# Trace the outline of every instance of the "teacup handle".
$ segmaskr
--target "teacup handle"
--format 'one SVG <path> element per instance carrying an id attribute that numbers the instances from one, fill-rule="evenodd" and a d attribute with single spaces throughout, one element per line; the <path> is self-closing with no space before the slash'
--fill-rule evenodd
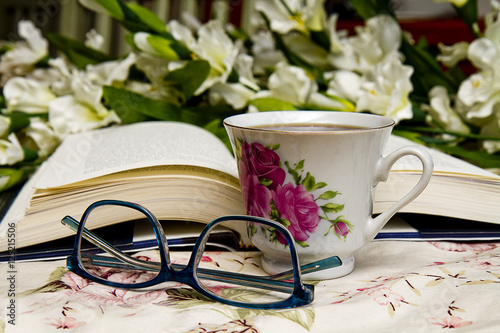
<path id="1" fill-rule="evenodd" d="M 367 237 L 367 242 L 372 240 L 393 215 L 413 200 L 423 191 L 430 181 L 433 171 L 433 166 L 434 164 L 431 156 L 425 148 L 420 146 L 406 146 L 396 150 L 385 157 L 380 157 L 376 168 L 374 180 L 374 186 L 376 186 L 379 182 L 387 180 L 392 165 L 400 158 L 409 155 L 413 155 L 420 159 L 423 168 L 421 176 L 419 180 L 412 190 L 388 209 L 379 215 L 375 219 L 370 218 L 368 225 L 366 237 Z"/>

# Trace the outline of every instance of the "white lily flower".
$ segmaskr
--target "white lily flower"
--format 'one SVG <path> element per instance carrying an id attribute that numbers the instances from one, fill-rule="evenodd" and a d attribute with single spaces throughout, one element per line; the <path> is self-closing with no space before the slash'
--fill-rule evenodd
<path id="1" fill-rule="evenodd" d="M 152 82 L 153 86 L 159 86 L 164 82 L 163 78 L 171 69 L 168 67 L 173 63 L 177 62 L 168 62 L 167 60 L 150 55 L 146 53 L 139 53 L 136 58 L 136 64 L 137 68 L 143 72 L 146 76 L 150 82 Z"/>
<path id="2" fill-rule="evenodd" d="M 287 60 L 283 54 L 280 50 L 276 49 L 275 42 L 271 34 L 268 30 L 261 30 L 251 37 L 253 43 L 252 48 L 252 53 L 254 57 L 254 64 L 253 69 L 254 73 L 259 74 L 264 74 L 268 68 L 274 68 L 275 65 L 281 62 Z"/>
<path id="3" fill-rule="evenodd" d="M 399 25 L 395 19 L 388 15 L 378 15 L 367 20 L 364 26 L 360 26 L 356 27 L 356 33 L 358 34 L 351 39 L 351 43 L 356 53 L 363 56 L 369 63 L 374 64 L 380 62 L 385 56 L 398 50 L 401 44 L 401 37 L 402 33 Z"/>
<path id="4" fill-rule="evenodd" d="M 13 165 L 23 160 L 24 158 L 24 152 L 15 134 L 11 133 L 6 140 L 0 140 L 0 165 Z"/>
<path id="5" fill-rule="evenodd" d="M 221 21 L 213 20 L 201 26 L 198 32 L 198 39 L 196 40 L 189 29 L 181 25 L 175 21 L 169 23 L 168 28 L 177 41 L 185 44 L 193 53 L 193 58 L 205 60 L 209 63 L 210 67 L 209 75 L 206 79 L 194 93 L 194 95 L 199 95 L 219 82 L 224 84 L 232 71 L 241 48 L 241 40 L 234 43 L 229 37 L 224 30 Z M 184 66 L 184 62 L 170 62 L 170 70 Z"/>
<path id="6" fill-rule="evenodd" d="M 341 99 L 330 98 L 318 92 L 318 84 L 309 76 L 305 70 L 299 67 L 289 65 L 286 63 L 279 63 L 274 73 L 270 75 L 268 82 L 268 90 L 260 91 L 254 95 L 254 99 L 263 98 L 273 98 L 290 103 L 297 106 L 317 109 L 330 110 L 346 110 L 346 101 Z"/>
<path id="7" fill-rule="evenodd" d="M 355 111 L 354 105 L 343 99 L 336 96 L 330 97 L 332 96 L 327 96 L 318 92 L 312 92 L 309 97 L 306 106 L 311 109 L 318 110 L 344 111 Z"/>
<path id="8" fill-rule="evenodd" d="M 90 48 L 103 52 L 104 50 L 104 44 L 105 40 L 103 36 L 98 33 L 95 29 L 91 29 L 87 34 L 86 32 L 84 45 Z"/>
<path id="9" fill-rule="evenodd" d="M 327 58 L 331 65 L 335 68 L 362 73 L 366 72 L 372 67 L 363 57 L 356 53 L 354 49 L 348 40 L 343 40 L 335 47 L 340 47 L 343 49 L 338 52 L 330 52 Z"/>
<path id="10" fill-rule="evenodd" d="M 465 124 L 455 110 L 451 107 L 451 103 L 450 98 L 447 91 L 445 87 L 440 86 L 436 86 L 431 89 L 429 93 L 430 103 L 430 108 L 427 110 L 431 117 L 443 126 L 448 131 L 468 134 L 470 131 L 469 127 Z"/>
<path id="11" fill-rule="evenodd" d="M 88 65 L 85 70 L 86 74 L 89 78 L 94 84 L 103 85 L 112 85 L 116 83 L 121 83 L 126 81 L 129 75 L 130 68 L 134 65 L 136 61 L 136 57 L 134 53 L 130 53 L 125 59 L 116 61 L 109 61 L 105 62 L 95 65 Z"/>
<path id="12" fill-rule="evenodd" d="M 36 81 L 31 79 L 20 77 L 15 77 L 7 81 L 4 87 L 3 93 L 6 101 L 7 109 L 10 111 L 21 111 L 32 114 L 44 113 L 48 113 L 48 104 L 57 97 L 47 87 Z"/>
<path id="13" fill-rule="evenodd" d="M 396 53 L 400 46 L 402 33 L 398 23 L 395 19 L 387 15 L 378 15 L 367 20 L 365 26 L 360 26 L 356 27 L 356 35 L 352 37 L 346 37 L 345 34 L 338 34 L 334 32 L 336 20 L 335 18 L 330 19 L 329 24 L 329 29 L 330 39 L 332 43 L 329 61 L 334 67 L 364 73 L 371 70 L 373 66 Z"/>
<path id="14" fill-rule="evenodd" d="M 78 72 L 74 76 L 70 85 L 74 95 L 68 95 L 56 98 L 49 105 L 49 122 L 56 134 L 60 138 L 64 138 L 67 134 L 79 132 L 102 127 L 114 123 L 119 123 L 120 119 L 113 110 L 109 111 L 101 102 L 102 96 L 102 86 L 99 82 L 95 83 L 92 81 L 93 75 L 85 72 Z"/>
<path id="15" fill-rule="evenodd" d="M 324 7 L 325 0 L 313 0 L 311 1 L 306 1 L 304 10 L 305 22 L 306 27 L 310 30 L 315 31 L 323 31 L 326 23 L 327 14 Z"/>
<path id="16" fill-rule="evenodd" d="M 206 60 L 209 62 L 212 69 L 221 75 L 225 73 L 229 75 L 228 70 L 232 69 L 232 65 L 234 62 L 238 53 L 234 51 L 240 51 L 225 32 L 220 21 L 211 21 L 201 27 L 198 33 L 199 37 L 198 38 L 197 44 L 194 50 L 199 58 Z M 231 62 L 226 61 L 227 56 L 233 58 Z"/>
<path id="17" fill-rule="evenodd" d="M 341 53 L 344 48 L 344 44 L 348 37 L 348 31 L 344 30 L 337 30 L 338 14 L 334 13 L 328 18 L 327 25 L 327 33 L 329 38 L 330 44 L 330 51 L 334 53 Z"/>
<path id="18" fill-rule="evenodd" d="M 49 126 L 47 122 L 39 118 L 35 117 L 30 119 L 30 124 L 25 130 L 26 136 L 30 137 L 38 148 L 39 150 L 37 154 L 47 156 L 53 152 L 57 147 L 61 143 L 59 139 L 56 135 L 53 129 Z"/>
<path id="19" fill-rule="evenodd" d="M 27 73 L 33 70 L 33 65 L 43 58 L 48 54 L 48 42 L 43 38 L 40 30 L 36 28 L 32 21 L 22 20 L 18 22 L 18 33 L 24 40 L 15 44 L 13 49 L 5 53 L 0 59 L 0 73 L 2 77 L 2 81 L 0 84 L 2 85 L 10 78 L 14 76 L 23 76 Z"/>
<path id="20" fill-rule="evenodd" d="M 150 33 L 142 32 L 136 32 L 133 37 L 135 45 L 142 51 L 147 53 L 148 54 L 152 55 L 159 56 L 159 54 L 153 47 L 149 42 L 148 39 L 151 35 Z"/>
<path id="21" fill-rule="evenodd" d="M 499 64 L 500 66 L 500 59 L 497 57 L 500 53 L 500 44 L 495 44 L 490 40 L 486 38 L 479 38 L 471 43 L 468 49 L 468 57 L 472 63 L 475 67 L 484 71 L 490 71 L 496 69 Z"/>
<path id="22" fill-rule="evenodd" d="M 463 117 L 476 126 L 487 126 L 496 113 L 500 100 L 500 20 L 494 15 L 498 14 L 498 8 L 493 12 L 488 14 L 485 19 L 486 28 L 485 31 L 485 37 L 474 40 L 469 46 L 467 55 L 472 64 L 478 69 L 477 73 L 473 74 L 461 83 L 457 95 L 459 107 L 457 109 Z"/>
<path id="23" fill-rule="evenodd" d="M 7 136 L 11 123 L 11 119 L 8 117 L 7 117 L 0 115 L 0 138 L 5 137 Z"/>
<path id="24" fill-rule="evenodd" d="M 328 81 L 328 85 L 327 94 L 329 95 L 336 96 L 347 99 L 355 103 L 358 99 L 358 95 L 362 84 L 362 77 L 358 74 L 354 72 L 345 70 L 338 70 L 331 72 L 325 73 L 325 77 Z"/>
<path id="25" fill-rule="evenodd" d="M 492 11 L 486 14 L 484 19 L 485 23 L 484 37 L 490 40 L 496 44 L 500 44 L 500 19 L 498 15 L 500 11 L 500 4 L 496 1 L 492 1 L 492 5 L 493 9 Z"/>
<path id="26" fill-rule="evenodd" d="M 268 82 L 268 88 L 272 96 L 279 99 L 289 102 L 295 105 L 302 105 L 306 104 L 310 95 L 314 92 L 318 92 L 318 87 L 315 81 L 312 80 L 302 68 L 285 64 L 286 63 L 279 63 L 274 73 L 270 75 Z"/>
<path id="27" fill-rule="evenodd" d="M 106 126 L 115 123 L 119 123 L 120 119 L 114 111 L 107 111 L 103 106 L 97 110 L 88 104 L 79 102 L 75 97 L 75 96 L 70 95 L 59 97 L 49 104 L 49 123 L 60 140 L 69 134 L 82 132 Z"/>
<path id="28" fill-rule="evenodd" d="M 480 133 L 483 135 L 500 138 L 500 113 L 497 109 L 493 116 L 489 120 L 481 129 Z M 483 147 L 488 153 L 492 154 L 500 152 L 500 141 L 487 140 L 483 142 Z"/>
<path id="29" fill-rule="evenodd" d="M 410 79 L 413 72 L 413 67 L 403 65 L 396 54 L 384 61 L 374 66 L 372 70 L 365 75 L 365 80 L 361 87 L 360 95 L 356 107 L 356 111 L 363 111 L 367 110 L 377 114 L 383 115 L 393 119 L 397 123 L 404 119 L 409 119 L 413 116 L 411 103 L 409 99 L 409 94 L 413 89 Z"/>
<path id="30" fill-rule="evenodd" d="M 50 59 L 49 64 L 59 75 L 58 79 L 51 83 L 50 87 L 53 92 L 60 96 L 70 94 L 72 93 L 71 84 L 73 76 L 79 71 L 74 65 L 70 64 L 68 60 L 65 58 L 58 57 L 60 58 Z"/>
<path id="31" fill-rule="evenodd" d="M 477 125 L 482 125 L 486 119 L 492 116 L 498 102 L 498 96 L 500 92 L 500 57 L 500 46 L 485 38 L 480 38 L 471 43 L 468 52 L 468 57 L 473 64 L 482 71 L 473 74 L 461 83 L 457 95 L 459 100 L 464 106 L 459 109 L 463 117 Z"/>
<path id="32" fill-rule="evenodd" d="M 299 0 L 257 0 L 255 4 L 255 9 L 259 12 L 263 13 L 270 21 L 271 30 L 275 31 L 281 34 L 286 34 L 293 30 L 301 31 L 308 34 L 308 29 L 313 30 L 323 30 L 324 23 L 326 16 L 323 5 L 325 0 L 312 0 L 305 2 L 305 3 Z"/>
<path id="33" fill-rule="evenodd" d="M 252 56 L 245 54 L 239 54 L 234 64 L 234 68 L 238 74 L 240 83 L 255 91 L 257 91 L 260 89 L 256 82 L 252 71 L 254 60 Z"/>
<path id="34" fill-rule="evenodd" d="M 331 67 L 328 58 L 329 53 L 324 48 L 313 42 L 308 37 L 303 34 L 299 33 L 290 33 L 282 37 L 288 48 L 307 62 L 312 65 L 317 67 L 321 69 L 326 69 Z"/>
<path id="35" fill-rule="evenodd" d="M 183 25 L 176 20 L 172 20 L 167 24 L 167 28 L 174 38 L 178 41 L 182 42 L 191 50 L 196 48 L 197 43 L 192 31 L 187 27 Z M 202 27 L 200 26 L 198 29 Z"/>
<path id="36" fill-rule="evenodd" d="M 216 83 L 209 91 L 209 99 L 211 105 L 215 105 L 220 104 L 221 100 L 230 105 L 236 110 L 243 109 L 247 105 L 249 100 L 255 95 L 255 92 L 249 89 L 243 85 L 239 83 Z"/>
<path id="37" fill-rule="evenodd" d="M 60 74 L 56 69 L 52 68 L 48 67 L 50 68 L 37 68 L 32 71 L 33 72 L 27 73 L 25 77 L 34 80 L 38 82 L 44 86 L 51 88 L 52 84 L 57 81 L 60 80 Z M 54 90 L 53 92 L 57 94 Z"/>
<path id="38" fill-rule="evenodd" d="M 207 78 L 193 94 L 199 95 L 217 83 L 222 82 L 226 82 L 232 70 L 240 51 L 240 46 L 232 42 L 223 29 L 221 22 L 217 21 L 211 21 L 201 27 L 198 33 L 197 45 L 193 50 L 198 58 L 208 61 L 210 65 L 210 71 Z"/>
<path id="39" fill-rule="evenodd" d="M 468 50 L 469 44 L 468 42 L 459 42 L 451 46 L 447 46 L 441 43 L 438 43 L 438 47 L 441 53 L 435 58 L 439 61 L 448 67 L 452 67 L 456 65 L 460 61 L 466 59 Z"/>
<path id="40" fill-rule="evenodd" d="M 298 14 L 300 6 L 300 1 L 296 0 L 286 0 L 285 2 L 289 9 L 279 0 L 256 0 L 255 7 L 256 11 L 260 12 L 267 16 L 270 21 L 271 30 L 275 31 L 281 34 L 285 34 L 293 30 L 296 30 L 306 32 L 305 22 L 302 16 Z"/>
<path id="41" fill-rule="evenodd" d="M 196 16 L 189 12 L 186 11 L 181 14 L 181 18 L 184 25 L 192 31 L 195 32 L 197 31 L 201 28 L 202 24 L 198 18 Z"/>
<path id="42" fill-rule="evenodd" d="M 102 94 L 102 86 L 92 82 L 90 77 L 89 77 L 82 72 L 77 75 L 73 78 L 72 84 L 72 88 L 73 92 L 75 98 L 79 103 L 87 105 L 92 108 L 96 111 L 97 115 L 102 116 L 106 115 L 109 111 L 101 104 Z"/>
<path id="43" fill-rule="evenodd" d="M 149 98 L 168 101 L 172 103 L 177 104 L 179 100 L 178 91 L 164 81 L 164 77 L 168 72 L 186 65 L 184 61 L 170 61 L 144 53 L 141 53 L 136 56 L 136 67 L 144 73 L 148 79 L 149 83 L 139 82 L 129 80 L 125 81 L 125 85 L 126 89 L 130 90 L 143 95 Z"/>
<path id="44" fill-rule="evenodd" d="M 491 105 L 487 102 L 497 93 L 498 89 L 495 89 L 495 76 L 490 72 L 486 72 L 482 73 L 477 73 L 472 75 L 461 83 L 457 95 L 459 99 L 467 108 L 461 109 L 466 112 L 465 117 L 471 120 L 475 118 L 487 118 L 492 114 L 494 105 Z"/>

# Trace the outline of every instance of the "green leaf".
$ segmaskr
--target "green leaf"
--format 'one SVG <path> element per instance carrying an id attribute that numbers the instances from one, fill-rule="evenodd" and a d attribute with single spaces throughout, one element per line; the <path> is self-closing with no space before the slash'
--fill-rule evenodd
<path id="1" fill-rule="evenodd" d="M 266 186 L 266 187 L 272 184 L 273 182 L 274 181 L 265 178 L 261 178 L 259 181 L 259 184 L 262 185 Z"/>
<path id="2" fill-rule="evenodd" d="M 260 226 L 261 232 L 267 240 L 267 230 L 268 232 L 267 228 L 263 227 L 265 226 Z"/>
<path id="3" fill-rule="evenodd" d="M 127 3 L 128 7 L 136 16 L 138 20 L 142 22 L 154 31 L 161 33 L 167 32 L 165 23 L 154 13 L 145 7 L 137 4 L 131 3 Z"/>
<path id="4" fill-rule="evenodd" d="M 194 92 L 198 89 L 208 76 L 210 71 L 210 66 L 208 62 L 203 60 L 196 60 L 187 62 L 185 66 L 176 70 L 169 72 L 164 78 L 165 81 L 180 85 L 187 101 L 193 96 Z"/>
<path id="5" fill-rule="evenodd" d="M 280 222 L 287 228 L 291 225 L 291 222 L 289 220 L 280 218 Z"/>
<path id="6" fill-rule="evenodd" d="M 21 182 L 24 178 L 25 174 L 23 170 L 22 169 L 10 168 L 0 168 L 0 191 L 3 191 L 8 189 Z"/>
<path id="7" fill-rule="evenodd" d="M 271 210 L 269 214 L 269 218 L 272 220 L 279 222 L 280 220 L 280 213 L 276 207 L 274 202 L 272 199 L 270 202 Z"/>
<path id="8" fill-rule="evenodd" d="M 17 132 L 29 126 L 30 122 L 30 115 L 26 113 L 18 111 L 15 111 L 11 113 L 3 116 L 10 118 L 11 122 L 10 125 L 9 132 Z"/>
<path id="9" fill-rule="evenodd" d="M 395 129 L 392 133 L 395 135 L 400 136 L 404 138 L 408 139 L 412 141 L 420 144 L 424 144 L 425 143 L 421 140 L 420 139 L 422 135 L 421 134 L 421 133 L 410 131 Z"/>
<path id="10" fill-rule="evenodd" d="M 317 198 L 320 199 L 327 200 L 335 198 L 338 194 L 341 194 L 337 191 L 326 191 Z"/>
<path id="11" fill-rule="evenodd" d="M 301 183 L 302 177 L 299 173 L 298 170 L 301 170 L 303 167 L 303 164 L 304 160 L 303 160 L 299 162 L 299 165 L 298 165 L 294 168 L 293 168 L 290 166 L 288 161 L 285 161 L 285 166 L 287 167 L 288 171 L 289 174 L 293 176 L 294 180 L 296 185 L 299 185 Z M 301 168 L 298 168 L 298 166 L 302 166 Z"/>
<path id="12" fill-rule="evenodd" d="M 330 48 L 330 41 L 328 37 L 328 36 L 324 30 L 319 31 L 311 30 L 310 33 L 311 40 L 322 47 L 329 52 Z"/>
<path id="13" fill-rule="evenodd" d="M 286 319 L 299 325 L 306 329 L 309 332 L 313 326 L 315 318 L 315 313 L 314 308 L 306 308 L 304 309 L 295 309 L 288 311 L 272 311 L 271 314 Z"/>
<path id="14" fill-rule="evenodd" d="M 260 111 L 271 111 L 298 110 L 298 108 L 291 103 L 274 98 L 257 98 L 250 101 L 248 105 L 252 105 L 255 107 Z"/>
<path id="15" fill-rule="evenodd" d="M 166 299 L 157 303 L 155 305 L 173 307 L 177 309 L 187 309 L 201 305 L 205 305 L 211 301 L 194 290 L 186 288 L 176 288 L 174 289 L 166 289 L 165 292 L 167 295 Z"/>
<path id="16" fill-rule="evenodd" d="M 35 161 L 38 157 L 38 153 L 34 150 L 24 147 L 23 146 L 24 158 L 23 162 L 30 162 Z"/>
<path id="17" fill-rule="evenodd" d="M 309 244 L 305 241 L 299 241 L 295 240 L 295 243 L 302 247 L 309 247 Z"/>
<path id="18" fill-rule="evenodd" d="M 95 64 L 107 61 L 115 60 L 116 58 L 110 56 L 94 49 L 90 48 L 86 46 L 81 42 L 65 37 L 59 34 L 51 33 L 47 33 L 46 36 L 50 43 L 57 47 L 60 51 L 64 53 L 73 64 L 79 68 L 83 69 L 90 64 Z"/>
<path id="19" fill-rule="evenodd" d="M 302 180 L 302 184 L 303 184 L 308 192 L 309 192 L 315 189 L 316 184 L 315 182 L 315 178 L 308 172 L 307 171 L 306 177 Z"/>
<path id="20" fill-rule="evenodd" d="M 459 7 L 460 6 L 453 5 L 455 9 L 459 15 L 467 25 L 472 32 L 477 36 L 475 37 L 480 37 L 477 25 L 478 19 L 478 1 L 472 0 L 467 0 L 463 5 Z"/>
<path id="21" fill-rule="evenodd" d="M 155 35 L 149 35 L 147 39 L 148 42 L 158 55 L 159 56 L 168 60 L 179 60 L 179 57 L 175 50 L 171 47 L 173 46 L 174 42 L 161 36 Z"/>
<path id="22" fill-rule="evenodd" d="M 395 17 L 394 11 L 392 6 L 392 2 L 389 0 L 350 0 L 349 3 L 364 20 L 368 19 L 379 14 L 389 14 Z"/>
<path id="23" fill-rule="evenodd" d="M 328 185 L 327 184 L 323 182 L 319 182 L 317 183 L 315 182 L 315 178 L 308 172 L 306 175 L 306 176 L 302 182 L 308 192 L 310 192 L 324 187 Z"/>
<path id="24" fill-rule="evenodd" d="M 106 9 L 111 16 L 119 20 L 121 20 L 124 18 L 124 14 L 121 8 L 122 8 L 119 2 L 119 0 L 92 0 L 97 3 L 105 9 Z"/>
<path id="25" fill-rule="evenodd" d="M 487 152 L 478 150 L 466 150 L 465 148 L 458 146 L 451 146 L 444 144 L 429 144 L 430 147 L 439 149 L 444 152 L 458 157 L 478 166 L 484 168 L 500 168 L 500 154 L 488 154 Z"/>
<path id="26" fill-rule="evenodd" d="M 459 82 L 456 82 L 453 78 L 442 71 L 441 67 L 434 57 L 425 49 L 421 46 L 412 46 L 405 36 L 403 37 L 400 50 L 405 56 L 405 64 L 409 65 L 416 69 L 411 79 L 414 89 L 413 95 L 417 95 L 421 98 L 427 98 L 429 92 L 431 88 L 438 85 L 443 86 L 451 93 L 456 93 L 459 86 Z"/>
<path id="27" fill-rule="evenodd" d="M 169 121 L 182 121 L 182 109 L 174 104 L 160 100 L 151 99 L 139 94 L 130 91 L 109 86 L 103 86 L 103 98 L 118 115 L 124 124 L 153 119 Z"/>
<path id="28" fill-rule="evenodd" d="M 256 227 L 253 223 L 249 223 L 248 226 L 248 233 L 250 237 L 255 235 L 256 231 L 257 233 L 257 229 Z"/>
<path id="29" fill-rule="evenodd" d="M 48 283 L 56 281 L 59 281 L 61 277 L 62 277 L 68 272 L 68 268 L 64 266 L 59 266 L 61 267 L 58 267 L 50 274 L 48 279 L 47 281 Z"/>
<path id="30" fill-rule="evenodd" d="M 316 183 L 316 184 L 314 188 L 314 190 L 322 188 L 327 186 L 327 184 L 323 182 L 320 182 Z"/>
<path id="31" fill-rule="evenodd" d="M 222 119 L 216 118 L 206 124 L 206 125 L 202 127 L 215 135 L 225 144 L 228 149 L 228 150 L 232 151 L 232 148 L 230 140 L 226 130 L 225 129 L 222 123 Z"/>
<path id="32" fill-rule="evenodd" d="M 343 210 L 344 206 L 343 204 L 328 203 L 325 205 L 321 206 L 321 208 L 324 212 L 329 213 L 335 213 L 339 212 Z"/>

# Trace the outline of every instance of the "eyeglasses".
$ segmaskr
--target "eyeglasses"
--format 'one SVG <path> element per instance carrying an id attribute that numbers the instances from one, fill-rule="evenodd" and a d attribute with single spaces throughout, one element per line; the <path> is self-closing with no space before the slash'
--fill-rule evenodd
<path id="1" fill-rule="evenodd" d="M 274 221 L 252 216 L 223 216 L 212 221 L 204 228 L 196 242 L 186 265 L 172 263 L 165 234 L 158 219 L 145 207 L 130 202 L 110 200 L 103 200 L 91 204 L 82 215 L 80 222 L 69 216 L 64 217 L 61 223 L 77 231 L 73 253 L 67 258 L 67 265 L 69 269 L 80 276 L 105 285 L 118 288 L 144 288 L 168 282 L 176 282 L 188 285 L 209 299 L 235 306 L 257 309 L 276 309 L 293 308 L 311 303 L 314 297 L 314 286 L 302 283 L 301 274 L 342 265 L 341 260 L 337 257 L 328 258 L 299 267 L 297 251 L 291 234 L 285 227 Z M 251 274 L 242 269 L 244 265 L 238 260 L 224 262 L 223 266 L 211 261 L 208 250 L 210 238 L 231 225 L 242 223 L 251 228 L 258 228 L 273 239 L 273 245 L 288 249 L 286 258 L 282 254 L 278 261 L 286 264 L 289 268 L 271 276 Z M 125 253 L 112 244 L 113 235 L 98 235 L 90 230 L 106 222 L 132 220 L 136 223 L 145 224 L 156 235 L 155 250 L 155 255 L 134 257 Z"/>

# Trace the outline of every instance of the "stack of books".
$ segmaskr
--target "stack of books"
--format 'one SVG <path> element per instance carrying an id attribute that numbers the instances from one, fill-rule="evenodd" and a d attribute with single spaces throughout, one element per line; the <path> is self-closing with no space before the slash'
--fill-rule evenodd
<path id="1" fill-rule="evenodd" d="M 0 223 L 0 261 L 7 260 L 9 248 L 7 238 L 9 226 L 15 225 L 16 260 L 51 258 L 66 256 L 73 246 L 74 232 L 59 222 L 67 214 L 78 219 L 91 203 L 103 199 L 132 201 L 147 206 L 164 224 L 164 229 L 170 238 L 169 245 L 183 248 L 190 245 L 203 226 L 218 216 L 244 213 L 235 159 L 229 150 L 217 137 L 201 128 L 183 123 L 157 121 L 112 127 L 69 136 L 29 180 L 19 193 Z M 433 176 L 425 191 L 391 220 L 377 236 L 375 240 L 444 240 L 463 241 L 500 239 L 500 176 L 433 149 L 429 149 L 435 164 Z M 409 157 L 396 162 L 387 181 L 377 185 L 373 214 L 381 213 L 407 193 L 420 177 L 420 162 Z M 129 222 L 114 220 L 101 220 L 101 228 L 115 228 L 116 236 L 122 240 L 123 248 L 131 251 L 147 247 L 155 235 L 144 235 Z M 243 230 L 229 230 L 217 240 L 222 247 L 229 246 L 235 248 L 251 246 L 244 227 Z M 392 135 L 386 148 L 387 153 L 413 142 Z"/>

